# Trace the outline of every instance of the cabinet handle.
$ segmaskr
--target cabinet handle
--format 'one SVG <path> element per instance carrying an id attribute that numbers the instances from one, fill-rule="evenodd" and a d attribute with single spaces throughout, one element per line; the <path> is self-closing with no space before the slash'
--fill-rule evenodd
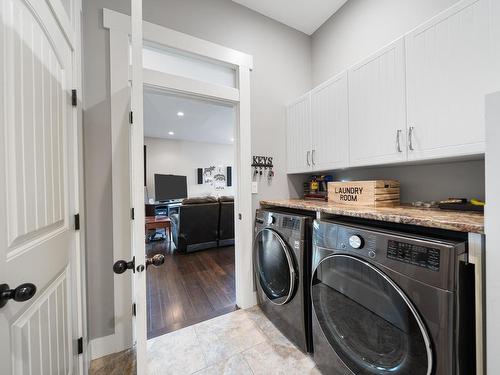
<path id="1" fill-rule="evenodd" d="M 397 151 L 401 153 L 402 152 L 400 138 L 402 131 L 403 130 L 399 129 L 397 131 Z"/>
<path id="2" fill-rule="evenodd" d="M 412 139 L 414 127 L 410 125 L 408 134 L 409 140 L 409 150 L 413 151 L 414 150 L 413 143 L 413 139 Z"/>
<path id="3" fill-rule="evenodd" d="M 314 158 L 316 150 L 313 149 L 311 153 L 311 157 L 312 165 L 315 165 L 315 160 Z"/>
<path id="4" fill-rule="evenodd" d="M 306 161 L 308 166 L 312 165 L 310 163 L 310 151 L 307 151 L 306 156 Z"/>

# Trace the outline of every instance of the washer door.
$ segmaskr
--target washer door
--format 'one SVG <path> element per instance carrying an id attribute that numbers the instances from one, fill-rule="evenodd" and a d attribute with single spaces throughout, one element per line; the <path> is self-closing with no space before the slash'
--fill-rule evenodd
<path id="1" fill-rule="evenodd" d="M 433 366 L 430 340 L 423 323 L 412 303 L 398 286 L 378 269 L 365 261 L 346 255 L 334 255 L 323 259 L 314 271 L 311 290 L 314 311 L 320 327 L 333 350 L 353 373 L 360 375 L 385 374 L 395 374 L 430 375 Z"/>
<path id="2" fill-rule="evenodd" d="M 293 254 L 288 246 L 277 232 L 269 228 L 265 228 L 258 233 L 255 240 L 254 248 L 256 272 L 258 276 L 258 280 L 262 289 L 269 300 L 276 305 L 282 305 L 288 302 L 293 296 L 295 290 L 297 275 Z"/>

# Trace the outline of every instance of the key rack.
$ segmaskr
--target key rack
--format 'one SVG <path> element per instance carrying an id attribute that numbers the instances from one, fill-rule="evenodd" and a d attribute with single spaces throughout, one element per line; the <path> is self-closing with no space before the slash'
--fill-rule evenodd
<path id="1" fill-rule="evenodd" d="M 261 176 L 263 175 L 263 171 L 267 174 L 267 178 L 270 180 L 274 175 L 273 166 L 274 168 L 273 161 L 273 157 L 269 156 L 253 156 L 253 160 L 251 165 L 253 169 L 253 175 L 255 176 L 259 175 Z"/>

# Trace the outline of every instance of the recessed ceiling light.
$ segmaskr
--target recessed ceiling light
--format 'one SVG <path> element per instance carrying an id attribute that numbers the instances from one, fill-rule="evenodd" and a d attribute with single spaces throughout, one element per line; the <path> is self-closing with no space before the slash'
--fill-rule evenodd
<path id="1" fill-rule="evenodd" d="M 183 117 L 184 116 L 184 112 L 180 111 L 178 112 L 177 113 L 178 118 L 179 117 Z"/>
<path id="2" fill-rule="evenodd" d="M 233 142 L 234 142 L 234 138 L 230 138 L 230 141 Z"/>
<path id="3" fill-rule="evenodd" d="M 170 135 L 174 135 L 174 132 L 170 131 L 167 133 Z"/>

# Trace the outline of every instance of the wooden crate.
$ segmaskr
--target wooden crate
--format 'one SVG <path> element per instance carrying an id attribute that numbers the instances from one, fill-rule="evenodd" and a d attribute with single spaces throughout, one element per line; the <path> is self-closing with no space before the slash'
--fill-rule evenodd
<path id="1" fill-rule="evenodd" d="M 353 206 L 390 207 L 400 205 L 400 186 L 399 181 L 393 180 L 374 180 L 370 181 L 359 181 L 337 182 L 328 182 L 328 201 L 337 204 Z"/>

